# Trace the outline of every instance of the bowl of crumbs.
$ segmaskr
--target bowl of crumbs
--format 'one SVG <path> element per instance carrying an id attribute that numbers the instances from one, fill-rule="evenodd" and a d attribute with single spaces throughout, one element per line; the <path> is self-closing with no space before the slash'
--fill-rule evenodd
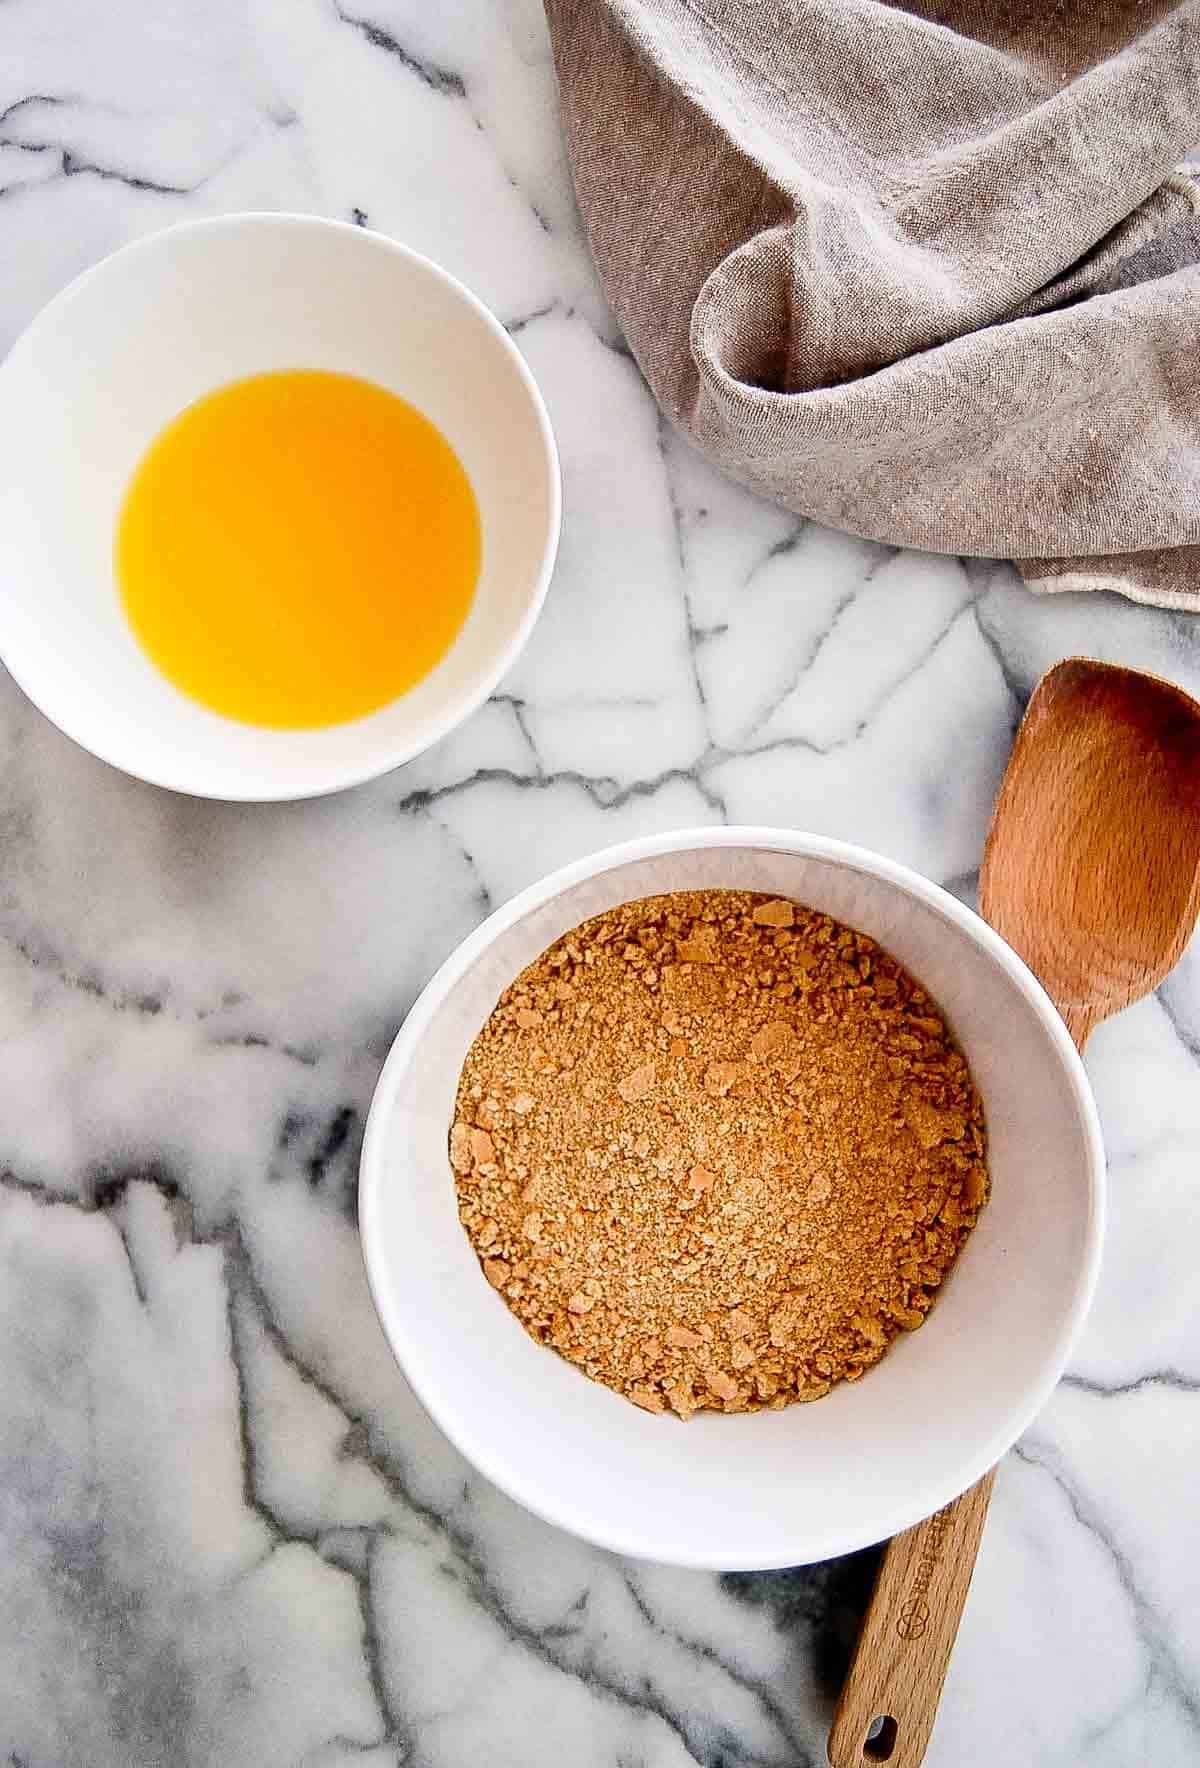
<path id="1" fill-rule="evenodd" d="M 1094 1288 L 1102 1233 L 1104 1165 L 1096 1112 L 1079 1057 L 1053 1006 L 1025 964 L 972 910 L 907 867 L 839 842 L 778 829 L 701 829 L 635 841 L 573 864 L 499 908 L 444 964 L 412 1009 L 382 1072 L 364 1140 L 359 1217 L 371 1292 L 397 1361 L 438 1425 L 485 1475 L 526 1507 L 597 1544 L 642 1558 L 719 1569 L 771 1568 L 832 1557 L 894 1534 L 950 1501 L 996 1462 L 1031 1421 L 1060 1375 Z"/>

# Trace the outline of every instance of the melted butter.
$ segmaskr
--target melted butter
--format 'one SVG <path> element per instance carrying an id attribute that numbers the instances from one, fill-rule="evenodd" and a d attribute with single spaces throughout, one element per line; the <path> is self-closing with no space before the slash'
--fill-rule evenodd
<path id="1" fill-rule="evenodd" d="M 481 552 L 479 512 L 467 475 L 442 433 L 409 403 L 373 384 L 349 375 L 301 370 L 257 375 L 221 387 L 184 410 L 156 437 L 134 473 L 119 516 L 115 549 L 116 577 L 130 625 L 145 651 L 170 682 L 211 709 L 239 721 L 281 729 L 334 725 L 373 712 L 422 680 L 446 654 L 467 617 L 478 579 Z"/>

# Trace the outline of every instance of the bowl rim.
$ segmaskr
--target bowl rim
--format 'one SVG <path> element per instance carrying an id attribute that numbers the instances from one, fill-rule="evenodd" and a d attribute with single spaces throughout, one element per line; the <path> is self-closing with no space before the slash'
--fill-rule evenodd
<path id="1" fill-rule="evenodd" d="M 636 1559 L 715 1571 L 753 1571 L 821 1561 L 861 1549 L 902 1532 L 950 1503 L 998 1463 L 1042 1409 L 1063 1373 L 1091 1303 L 1098 1278 L 1106 1214 L 1106 1164 L 1098 1112 L 1081 1056 L 1049 995 L 1021 957 L 985 920 L 940 886 L 908 866 L 859 845 L 798 830 L 756 825 L 717 825 L 660 833 L 612 845 L 565 865 L 524 888 L 498 908 L 454 949 L 422 990 L 391 1045 L 373 1095 L 364 1132 L 358 1182 L 358 1221 L 369 1290 L 391 1353 L 428 1414 L 464 1457 L 507 1496 L 544 1520 L 599 1547 Z M 876 1521 L 855 1531 L 832 1531 L 793 1557 L 754 1558 L 734 1549 L 663 1553 L 634 1523 L 622 1528 L 597 1526 L 573 1508 L 568 1491 L 554 1488 L 554 1473 L 536 1491 L 509 1473 L 485 1431 L 477 1434 L 424 1376 L 419 1353 L 414 1359 L 402 1308 L 394 1302 L 378 1250 L 380 1201 L 388 1170 L 389 1123 L 398 1079 L 445 997 L 501 932 L 574 885 L 648 856 L 716 847 L 744 847 L 824 860 L 881 879 L 933 909 L 968 936 L 1017 985 L 1039 1017 L 1058 1054 L 1078 1112 L 1086 1158 L 1088 1203 L 1085 1244 L 1062 1325 L 1048 1352 L 1041 1376 L 973 1454 L 962 1457 L 951 1476 L 923 1481 L 919 1498 L 901 1498 L 879 1511 Z"/>
<path id="2" fill-rule="evenodd" d="M 52 325 L 64 307 L 105 274 L 113 264 L 159 253 L 181 236 L 280 229 L 325 232 L 332 240 L 352 238 L 421 269 L 478 317 L 509 358 L 531 408 L 541 443 L 548 500 L 547 520 L 538 573 L 520 622 L 472 688 L 450 699 L 415 742 L 375 744 L 372 752 L 338 767 L 323 761 L 308 784 L 303 763 L 294 764 L 293 777 L 277 784 L 251 778 L 245 790 L 215 792 L 205 787 L 202 751 L 196 748 L 186 762 L 164 768 L 149 755 L 144 764 L 112 753 L 103 731 L 96 736 L 74 717 L 70 701 L 52 713 L 28 677 L 22 657 L 10 658 L 8 637 L 0 632 L 0 659 L 27 699 L 75 745 L 128 776 L 180 794 L 216 802 L 247 803 L 289 802 L 326 796 L 380 777 L 428 750 L 484 704 L 521 654 L 543 608 L 555 567 L 562 526 L 562 479 L 557 444 L 543 396 L 520 350 L 494 313 L 463 282 L 428 256 L 377 230 L 330 217 L 293 211 L 248 210 L 187 219 L 138 236 L 86 267 L 40 307 L 0 359 L 0 386 L 44 326 Z"/>

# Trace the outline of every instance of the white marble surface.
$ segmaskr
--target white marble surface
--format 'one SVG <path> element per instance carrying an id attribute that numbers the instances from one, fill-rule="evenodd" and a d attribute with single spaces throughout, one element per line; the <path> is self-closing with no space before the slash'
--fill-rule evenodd
<path id="1" fill-rule="evenodd" d="M 387 1356 L 365 1292 L 352 1211 L 357 1141 L 378 1064 L 400 1019 L 437 962 L 489 907 L 560 861 L 630 834 L 723 818 L 802 825 L 878 846 L 970 896 L 991 800 L 1023 698 L 1045 664 L 1077 650 L 1149 666 L 1200 692 L 1200 623 L 1095 598 L 1030 599 L 1007 566 L 894 553 L 797 522 L 724 484 L 664 429 L 599 297 L 573 213 L 537 0 L 159 0 L 4 0 L 0 8 L 0 348 L 70 276 L 135 234 L 187 216 L 260 206 L 357 217 L 438 257 L 507 320 L 543 386 L 562 445 L 567 517 L 559 571 L 536 638 L 499 695 L 450 742 L 374 786 L 305 807 L 231 808 L 182 801 L 123 778 L 75 750 L 0 681 L 0 1762 L 15 1768 L 326 1768 L 356 1762 L 438 1768 L 792 1768 L 817 1761 L 870 1558 L 740 1580 L 622 1564 L 536 1523 L 475 1477 L 424 1418 Z M 1161 994 L 1098 1033 L 1089 1054 L 1112 1159 L 1111 1231 L 1099 1300 L 1069 1378 L 1004 1469 L 929 1762 L 991 1768 L 1181 1768 L 1200 1759 L 1200 1182 L 1200 961 L 1192 957 Z"/>

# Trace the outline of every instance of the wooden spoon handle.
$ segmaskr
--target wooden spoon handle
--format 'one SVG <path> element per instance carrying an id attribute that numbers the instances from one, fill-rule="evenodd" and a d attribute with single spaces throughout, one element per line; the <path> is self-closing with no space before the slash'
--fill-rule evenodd
<path id="1" fill-rule="evenodd" d="M 971 1579 L 995 1476 L 994 1470 L 947 1507 L 890 1541 L 885 1552 L 858 1645 L 837 1709 L 828 1744 L 828 1756 L 833 1768 L 856 1768 L 885 1761 L 893 1768 L 919 1768 L 927 1747 Z"/>
<path id="2" fill-rule="evenodd" d="M 995 1469 L 950 1505 L 893 1540 L 887 1546 L 829 1737 L 828 1756 L 833 1768 L 862 1768 L 862 1764 L 889 1763 L 892 1768 L 920 1768 L 929 1742 L 978 1551 L 995 1477 Z M 1059 1010 L 1076 1045 L 1082 1051 L 1096 1016 L 1090 1008 L 1059 1002 Z M 986 918 L 994 921 L 993 904 L 986 905 Z"/>

